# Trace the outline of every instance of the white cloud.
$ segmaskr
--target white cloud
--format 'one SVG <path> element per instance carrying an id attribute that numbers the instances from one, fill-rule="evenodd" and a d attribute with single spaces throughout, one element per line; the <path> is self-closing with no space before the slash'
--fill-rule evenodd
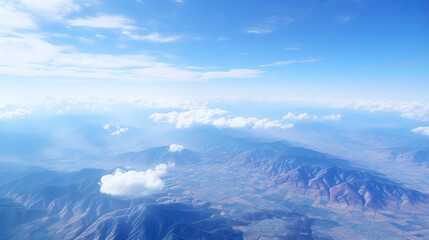
<path id="1" fill-rule="evenodd" d="M 120 15 L 110 15 L 100 14 L 94 17 L 78 18 L 67 20 L 66 23 L 71 26 L 80 27 L 110 29 L 117 29 L 128 30 L 135 29 L 135 26 L 133 26 L 134 22 L 130 19 Z"/>
<path id="2" fill-rule="evenodd" d="M 0 33 L 4 32 L 8 32 L 15 29 L 34 29 L 38 27 L 32 16 L 24 12 L 19 10 L 10 2 L 2 1 L 0 0 Z"/>
<path id="3" fill-rule="evenodd" d="M 100 39 L 104 39 L 107 37 L 105 35 L 99 34 L 95 34 L 95 38 L 96 37 Z"/>
<path id="4" fill-rule="evenodd" d="M 297 114 L 289 112 L 290 113 L 287 113 L 284 117 L 283 115 L 283 119 L 288 120 L 301 120 L 313 118 L 306 113 Z"/>
<path id="5" fill-rule="evenodd" d="M 113 196 L 138 197 L 146 196 L 162 190 L 164 187 L 164 183 L 161 178 L 161 177 L 167 173 L 167 169 L 169 166 L 165 164 L 159 164 L 153 169 L 149 169 L 145 171 L 133 171 L 135 170 L 126 171 L 118 169 L 112 174 L 105 175 L 101 178 L 100 183 L 100 192 L 103 193 L 109 194 Z"/>
<path id="6" fill-rule="evenodd" d="M 247 33 L 256 34 L 264 34 L 272 32 L 272 29 L 270 28 L 253 27 L 252 27 L 251 27 L 247 29 L 246 30 Z"/>
<path id="7" fill-rule="evenodd" d="M 6 33 L 13 34 L 15 30 L 21 29 L 32 30 L 37 29 L 39 21 L 57 21 L 74 11 L 79 10 L 79 6 L 72 1 L 74 0 L 41 0 L 37 1 L 29 0 L 0 0 L 0 33 Z"/>
<path id="8" fill-rule="evenodd" d="M 123 128 L 122 128 L 118 126 L 117 125 L 117 129 L 113 132 L 112 131 L 111 135 L 118 135 L 120 134 L 128 131 L 128 128 L 127 127 Z"/>
<path id="9" fill-rule="evenodd" d="M 299 50 L 302 48 L 296 47 L 288 47 L 284 48 L 284 50 Z"/>
<path id="10" fill-rule="evenodd" d="M 411 131 L 419 134 L 428 135 L 429 137 L 429 127 L 425 127 L 421 126 L 422 127 L 418 127 L 411 130 Z"/>
<path id="11" fill-rule="evenodd" d="M 124 31 L 123 34 L 124 34 L 130 38 L 130 39 L 135 40 L 148 41 L 158 43 L 167 43 L 174 42 L 180 39 L 182 37 L 171 35 L 173 36 L 161 36 L 159 33 L 155 32 L 151 33 L 147 35 L 141 35 L 133 34 L 127 31 Z"/>
<path id="12" fill-rule="evenodd" d="M 120 135 L 120 134 L 128 131 L 129 129 L 127 127 L 123 127 L 123 128 L 118 125 L 115 126 L 115 127 L 110 124 L 106 124 L 103 126 L 103 130 L 104 129 L 110 132 L 110 134 L 114 136 L 115 135 Z"/>
<path id="13" fill-rule="evenodd" d="M 281 61 L 275 62 L 268 64 L 259 65 L 259 67 L 269 67 L 276 66 L 287 65 L 295 63 L 310 63 L 317 62 L 323 59 L 319 57 L 320 58 L 311 58 L 303 60 L 295 60 Z"/>
<path id="14" fill-rule="evenodd" d="M 246 127 L 255 128 L 284 128 L 284 129 L 293 127 L 293 124 L 285 123 L 281 121 L 277 120 L 272 121 L 264 118 L 265 119 L 238 117 L 231 117 L 229 112 L 218 108 L 214 109 L 209 109 L 205 107 L 200 108 L 182 112 L 177 112 L 175 111 L 167 113 L 154 113 L 149 117 L 156 122 L 164 122 L 172 124 L 175 124 L 177 128 L 187 128 L 195 124 L 212 125 L 219 128 L 242 128 Z"/>
<path id="15" fill-rule="evenodd" d="M 340 108 L 344 108 L 358 110 L 363 110 L 373 112 L 396 112 L 400 113 L 402 117 L 422 121 L 429 121 L 429 103 L 419 102 L 415 101 L 405 102 L 385 101 L 381 100 L 344 100 L 340 101 L 320 100 L 319 102 L 327 105 L 331 107 Z"/>
<path id="16" fill-rule="evenodd" d="M 233 70 L 226 71 L 208 72 L 202 73 L 202 79 L 209 79 L 228 78 L 254 78 L 259 76 L 262 72 L 258 70 L 252 69 L 231 69 Z"/>
<path id="17" fill-rule="evenodd" d="M 172 152 L 181 152 L 184 148 L 184 146 L 182 145 L 175 144 L 171 144 L 169 147 L 169 151 Z"/>
<path id="18" fill-rule="evenodd" d="M 79 6 L 72 0 L 41 0 L 37 1 L 31 0 L 19 0 L 15 1 L 21 4 L 27 10 L 39 15 L 43 15 L 45 17 L 55 19 L 60 19 L 65 16 L 74 11 L 79 10 Z"/>
<path id="19" fill-rule="evenodd" d="M 15 109 L 17 110 L 9 111 L 8 111 L 0 113 L 0 119 L 7 119 L 21 116 L 32 113 L 31 112 L 31 111 L 23 109 Z"/>
<path id="20" fill-rule="evenodd" d="M 284 121 L 285 120 L 305 120 L 322 121 L 326 120 L 328 121 L 339 120 L 341 119 L 341 115 L 339 114 L 331 114 L 323 116 L 314 115 L 310 115 L 307 113 L 302 113 L 298 114 L 290 112 L 283 116 Z"/>
<path id="21" fill-rule="evenodd" d="M 323 116 L 318 119 L 325 120 L 340 120 L 341 118 L 341 114 L 328 114 L 330 115 Z"/>
<path id="22" fill-rule="evenodd" d="M 141 54 L 125 55 L 91 54 L 75 52 L 73 48 L 62 46 L 58 46 L 51 44 L 44 39 L 44 36 L 32 34 L 16 34 L 12 36 L 0 36 L 0 74 L 5 74 L 17 76 L 36 77 L 45 77 L 49 76 L 58 77 L 64 79 L 70 78 L 77 79 L 108 79 L 146 82 L 151 81 L 198 81 L 207 79 L 224 78 L 245 78 L 258 76 L 259 71 L 250 69 L 234 69 L 222 72 L 223 71 L 214 72 L 188 69 L 175 67 L 169 64 L 158 62 L 156 58 Z"/>

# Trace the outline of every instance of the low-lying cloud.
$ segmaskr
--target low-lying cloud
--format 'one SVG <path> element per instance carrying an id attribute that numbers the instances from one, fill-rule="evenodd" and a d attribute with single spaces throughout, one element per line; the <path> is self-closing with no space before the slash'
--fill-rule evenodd
<path id="1" fill-rule="evenodd" d="M 184 148 L 184 146 L 183 145 L 175 144 L 171 144 L 169 147 L 169 151 L 172 152 L 181 152 Z"/>
<path id="2" fill-rule="evenodd" d="M 1 113 L 0 111 L 0 119 L 7 119 L 21 116 L 32 113 L 28 110 L 22 109 L 15 109 L 17 110 L 3 112 Z"/>
<path id="3" fill-rule="evenodd" d="M 230 112 L 218 108 L 214 109 L 211 109 L 204 107 L 196 109 L 192 109 L 188 111 L 180 112 L 175 111 L 166 113 L 155 113 L 149 116 L 156 122 L 163 122 L 172 124 L 176 124 L 176 128 L 187 128 L 191 126 L 196 124 L 207 125 L 212 125 L 218 128 L 243 128 L 247 127 L 254 128 L 282 128 L 284 129 L 293 127 L 293 124 L 287 123 L 280 120 L 270 120 L 265 118 L 261 119 L 256 118 L 252 117 L 231 117 Z"/>
<path id="4" fill-rule="evenodd" d="M 418 127 L 411 130 L 411 131 L 419 134 L 428 135 L 429 137 L 429 127 L 425 127 L 421 126 L 422 127 Z"/>
<path id="5" fill-rule="evenodd" d="M 115 135 L 120 135 L 120 134 L 128 131 L 129 130 L 128 127 L 120 127 L 119 125 L 113 126 L 109 124 L 107 124 L 103 126 L 104 129 L 110 132 L 110 134 L 114 136 Z"/>
<path id="6" fill-rule="evenodd" d="M 164 187 L 164 183 L 161 177 L 167 173 L 167 168 L 172 165 L 160 164 L 153 169 L 149 169 L 145 171 L 134 171 L 136 170 L 125 171 L 121 169 L 117 169 L 113 174 L 104 175 L 100 181 L 100 192 L 115 196 L 134 197 L 132 198 L 146 196 L 162 190 Z"/>
<path id="7" fill-rule="evenodd" d="M 304 120 L 323 121 L 329 121 L 340 120 L 341 118 L 341 114 L 332 114 L 321 116 L 315 115 L 311 115 L 307 113 L 302 113 L 298 114 L 290 112 L 283 116 L 284 121 L 285 120 Z"/>

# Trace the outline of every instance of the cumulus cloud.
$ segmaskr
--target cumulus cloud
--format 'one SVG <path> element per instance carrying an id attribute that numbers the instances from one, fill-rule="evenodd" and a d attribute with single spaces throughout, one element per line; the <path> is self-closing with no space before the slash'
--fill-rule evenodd
<path id="1" fill-rule="evenodd" d="M 425 127 L 421 126 L 422 127 L 418 127 L 411 130 L 411 131 L 419 134 L 428 135 L 429 137 L 429 127 Z"/>
<path id="2" fill-rule="evenodd" d="M 9 111 L 8 111 L 0 113 L 0 119 L 7 119 L 21 116 L 32 113 L 31 112 L 31 111 L 23 109 L 15 109 L 17 110 Z"/>
<path id="3" fill-rule="evenodd" d="M 103 193 L 109 194 L 113 196 L 138 197 L 146 196 L 162 190 L 164 186 L 164 182 L 162 181 L 161 177 L 167 173 L 167 168 L 173 165 L 159 164 L 153 169 L 149 169 L 145 171 L 134 171 L 136 170 L 125 171 L 121 169 L 117 169 L 114 173 L 102 176 L 100 183 L 100 192 Z"/>
<path id="4" fill-rule="evenodd" d="M 128 131 L 129 129 L 127 127 L 123 127 L 123 128 L 118 125 L 114 126 L 111 125 L 111 124 L 107 124 L 103 126 L 103 130 L 104 129 L 110 132 L 110 134 L 114 136 L 115 135 L 120 135 L 120 134 Z"/>
<path id="5" fill-rule="evenodd" d="M 169 147 L 169 151 L 172 152 L 181 152 L 184 148 L 184 146 L 182 145 L 175 144 L 171 144 Z"/>
<path id="6" fill-rule="evenodd" d="M 214 109 L 211 109 L 205 107 L 194 109 L 183 112 L 176 112 L 176 111 L 165 113 L 154 113 L 149 117 L 156 122 L 164 122 L 172 124 L 175 124 L 177 128 L 187 128 L 195 124 L 212 125 L 219 128 L 242 128 L 246 127 L 255 128 L 284 128 L 284 129 L 293 127 L 293 124 L 285 123 L 279 120 L 260 119 L 251 117 L 250 118 L 242 117 L 231 117 L 230 112 L 218 108 Z"/>
<path id="7" fill-rule="evenodd" d="M 283 116 L 284 121 L 285 120 L 305 120 L 322 121 L 326 120 L 327 121 L 340 120 L 341 118 L 341 114 L 331 114 L 322 116 L 314 115 L 310 115 L 307 113 L 302 113 L 298 114 L 290 112 Z"/>

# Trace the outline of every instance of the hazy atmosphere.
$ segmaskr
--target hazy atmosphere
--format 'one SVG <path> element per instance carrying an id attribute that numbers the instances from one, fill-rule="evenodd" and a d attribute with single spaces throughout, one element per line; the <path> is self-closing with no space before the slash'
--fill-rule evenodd
<path id="1" fill-rule="evenodd" d="M 0 239 L 306 239 L 429 239 L 429 54 L 429 1 L 289 1 L 141 0 L 113 1 L 91 0 L 0 0 Z"/>

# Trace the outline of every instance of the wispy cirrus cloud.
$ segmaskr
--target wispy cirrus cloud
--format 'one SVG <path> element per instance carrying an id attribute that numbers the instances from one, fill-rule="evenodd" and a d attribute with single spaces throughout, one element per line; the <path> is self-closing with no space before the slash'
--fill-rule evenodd
<path id="1" fill-rule="evenodd" d="M 184 82 L 223 78 L 246 78 L 259 76 L 260 71 L 253 69 L 232 69 L 224 71 L 204 71 L 173 66 L 173 65 L 157 61 L 156 57 L 149 56 L 142 54 L 116 55 L 83 53 L 76 51 L 72 48 L 65 46 L 60 46 L 49 43 L 43 35 L 27 34 L 15 34 L 11 36 L 0 36 L 0 52 L 2 56 L 0 59 L 0 74 L 5 74 L 17 76 L 38 77 L 59 77 L 63 79 L 71 78 L 78 79 L 111 79 L 131 81 L 182 81 Z"/>
<path id="2" fill-rule="evenodd" d="M 214 109 L 211 109 L 204 107 L 193 109 L 183 112 L 176 112 L 176 111 L 165 113 L 154 113 L 149 117 L 156 122 L 163 122 L 177 125 L 176 128 L 187 128 L 197 124 L 204 125 L 211 125 L 218 128 L 251 128 L 255 129 L 260 128 L 281 128 L 285 129 L 293 127 L 293 124 L 287 123 L 280 120 L 270 120 L 265 118 L 261 119 L 250 117 L 232 117 L 230 112 L 218 108 Z"/>
<path id="3" fill-rule="evenodd" d="M 110 29 L 119 29 L 128 30 L 135 29 L 134 21 L 124 16 L 120 15 L 113 15 L 99 14 L 94 17 L 88 17 L 71 19 L 66 21 L 66 24 L 70 26 L 79 27 Z"/>
<path id="4" fill-rule="evenodd" d="M 271 33 L 274 29 L 280 25 L 285 25 L 290 23 L 294 21 L 294 18 L 290 16 L 278 16 L 274 15 L 268 17 L 264 20 L 259 23 L 245 29 L 245 32 L 251 34 L 266 34 Z"/>
<path id="5" fill-rule="evenodd" d="M 255 34 L 264 34 L 272 32 L 272 28 L 268 27 L 262 28 L 264 27 L 250 27 L 246 29 L 246 33 Z"/>
<path id="6" fill-rule="evenodd" d="M 312 63 L 317 62 L 322 60 L 322 58 L 321 57 L 317 57 L 315 58 L 310 58 L 303 60 L 295 60 L 279 61 L 268 64 L 264 64 L 258 66 L 260 67 L 270 67 L 286 65 L 298 63 Z"/>
<path id="7" fill-rule="evenodd" d="M 155 32 L 145 35 L 132 34 L 131 32 L 125 31 L 122 33 L 127 36 L 131 39 L 133 40 L 148 41 L 156 43 L 168 43 L 177 41 L 181 39 L 181 37 L 179 36 L 174 35 L 166 36 L 162 36 L 157 32 Z"/>
<path id="8" fill-rule="evenodd" d="M 0 33 L 13 33 L 13 31 L 19 29 L 34 30 L 38 28 L 40 20 L 55 21 L 62 20 L 63 18 L 71 13 L 80 9 L 79 5 L 72 0 L 42 0 L 38 1 L 26 0 L 10 0 L 8 1 L 0 1 Z"/>

